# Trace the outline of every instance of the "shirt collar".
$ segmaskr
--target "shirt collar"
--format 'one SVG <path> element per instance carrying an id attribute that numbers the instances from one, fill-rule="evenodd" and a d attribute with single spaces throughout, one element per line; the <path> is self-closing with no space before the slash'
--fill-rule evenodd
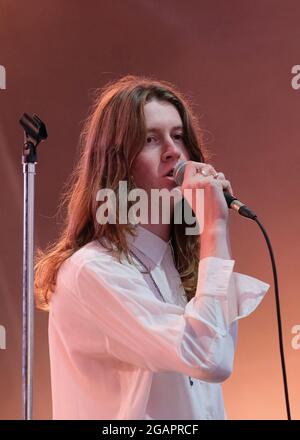
<path id="1" fill-rule="evenodd" d="M 149 231 L 140 225 L 136 225 L 135 231 L 136 237 L 128 236 L 128 242 L 148 257 L 153 261 L 155 265 L 160 265 L 166 251 L 169 245 L 169 240 L 167 243 L 159 237 L 153 233 Z"/>

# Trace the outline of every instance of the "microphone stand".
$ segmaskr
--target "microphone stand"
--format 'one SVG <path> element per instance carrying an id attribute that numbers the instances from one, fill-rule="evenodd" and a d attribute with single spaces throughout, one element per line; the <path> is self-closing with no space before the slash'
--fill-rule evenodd
<path id="1" fill-rule="evenodd" d="M 32 417 L 33 375 L 32 377 L 33 365 L 34 327 L 34 194 L 35 172 L 35 166 L 37 162 L 37 155 L 36 148 L 38 144 L 48 136 L 45 125 L 35 114 L 31 117 L 25 112 L 19 121 L 24 130 L 24 143 L 22 159 L 24 179 L 23 234 L 23 283 L 22 338 L 22 398 L 23 418 L 31 421 Z"/>

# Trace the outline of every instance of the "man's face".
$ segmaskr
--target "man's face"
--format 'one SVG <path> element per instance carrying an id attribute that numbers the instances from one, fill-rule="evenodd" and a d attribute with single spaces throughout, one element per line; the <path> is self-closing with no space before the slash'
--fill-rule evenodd
<path id="1" fill-rule="evenodd" d="M 145 120 L 147 133 L 145 145 L 136 158 L 134 162 L 132 174 L 137 187 L 145 190 L 149 195 L 152 188 L 156 188 L 160 189 L 165 188 L 170 190 L 177 186 L 172 176 L 172 170 L 175 166 L 178 160 L 188 160 L 189 156 L 183 141 L 183 127 L 181 118 L 176 107 L 168 102 L 154 99 L 144 105 Z"/>

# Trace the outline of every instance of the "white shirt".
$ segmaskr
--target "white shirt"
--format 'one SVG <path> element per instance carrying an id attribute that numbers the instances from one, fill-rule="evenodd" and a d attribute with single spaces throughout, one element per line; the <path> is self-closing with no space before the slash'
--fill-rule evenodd
<path id="1" fill-rule="evenodd" d="M 232 373 L 237 331 L 237 320 L 250 314 L 257 306 L 270 286 L 254 278 L 233 272 L 234 261 L 213 257 L 202 259 L 199 264 L 197 292 L 194 298 L 187 303 L 178 272 L 174 265 L 170 244 L 138 225 L 138 237 L 129 241 L 132 249 L 149 269 L 166 302 L 162 300 L 149 275 L 141 273 L 143 267 L 128 263 L 125 259 L 120 262 L 95 240 L 84 246 L 63 263 L 58 273 L 56 289 L 50 302 L 49 329 L 49 341 L 53 410 L 53 419 L 77 419 L 136 420 L 140 419 L 181 420 L 222 419 L 226 418 L 223 401 L 221 383 Z M 193 386 L 189 383 L 192 376 Z"/>

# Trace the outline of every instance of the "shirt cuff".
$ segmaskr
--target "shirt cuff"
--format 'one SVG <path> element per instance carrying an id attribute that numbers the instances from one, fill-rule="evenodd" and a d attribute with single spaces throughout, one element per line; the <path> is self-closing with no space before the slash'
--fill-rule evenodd
<path id="1" fill-rule="evenodd" d="M 200 260 L 199 264 L 198 273 L 197 291 L 196 296 L 203 295 L 215 296 L 220 297 L 227 297 L 228 288 L 231 276 L 235 262 L 234 260 L 227 260 L 222 258 L 216 257 L 207 257 Z"/>
<path id="2" fill-rule="evenodd" d="M 234 272 L 232 275 L 228 292 L 229 296 L 228 306 L 229 310 L 229 321 L 233 322 L 249 315 L 256 309 L 269 289 L 270 285 L 260 280 L 250 276 Z"/>

